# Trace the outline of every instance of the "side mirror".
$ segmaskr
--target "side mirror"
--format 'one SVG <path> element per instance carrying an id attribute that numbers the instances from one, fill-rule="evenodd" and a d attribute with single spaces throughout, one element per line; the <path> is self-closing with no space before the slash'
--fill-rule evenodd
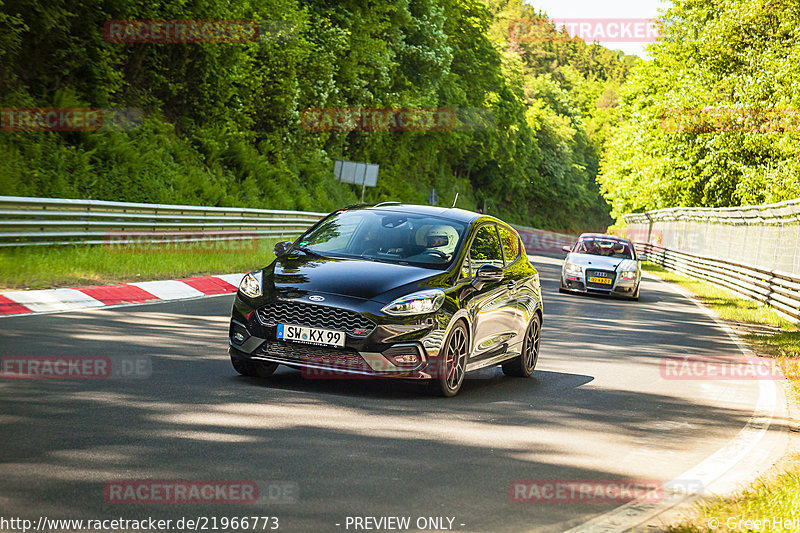
<path id="1" fill-rule="evenodd" d="M 492 264 L 484 264 L 476 271 L 476 281 L 482 283 L 488 283 L 502 281 L 503 277 L 503 272 L 502 268 Z"/>
<path id="2" fill-rule="evenodd" d="M 287 250 L 294 244 L 290 241 L 283 241 L 277 243 L 274 248 L 274 253 L 276 257 L 278 257 L 285 254 Z"/>
<path id="3" fill-rule="evenodd" d="M 571 247 L 569 246 L 563 246 L 562 249 L 563 252 L 570 253 L 571 251 Z"/>

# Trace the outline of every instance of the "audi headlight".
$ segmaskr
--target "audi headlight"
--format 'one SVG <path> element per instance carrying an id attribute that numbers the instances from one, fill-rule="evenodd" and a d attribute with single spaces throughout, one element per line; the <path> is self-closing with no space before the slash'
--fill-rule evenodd
<path id="1" fill-rule="evenodd" d="M 243 278 L 239 286 L 239 291 L 243 294 L 251 298 L 261 297 L 262 293 L 262 271 L 258 271 L 254 273 L 247 273 Z"/>
<path id="2" fill-rule="evenodd" d="M 565 269 L 566 273 L 571 274 L 581 274 L 582 272 L 582 267 L 579 265 L 574 264 L 570 263 L 566 263 Z"/>
<path id="3" fill-rule="evenodd" d="M 445 296 L 444 292 L 438 289 L 432 289 L 414 293 L 397 299 L 382 308 L 381 311 L 389 315 L 396 316 L 406 316 L 436 312 L 440 309 L 445 300 Z"/>
<path id="4" fill-rule="evenodd" d="M 635 279 L 636 275 L 636 271 L 624 271 L 620 273 L 621 278 L 627 280 L 631 280 Z"/>

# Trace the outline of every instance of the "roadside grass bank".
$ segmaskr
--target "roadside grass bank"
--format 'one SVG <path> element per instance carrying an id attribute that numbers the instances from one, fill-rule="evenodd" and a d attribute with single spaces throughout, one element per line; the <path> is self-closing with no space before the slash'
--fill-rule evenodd
<path id="1" fill-rule="evenodd" d="M 275 243 L 282 239 L 258 239 L 260 240 L 199 243 L 160 244 L 47 246 L 0 248 L 0 290 L 42 289 L 94 285 L 105 285 L 130 282 L 193 277 L 197 276 L 243 272 L 266 266 L 274 257 L 273 250 Z"/>
<path id="2" fill-rule="evenodd" d="M 754 481 L 750 486 L 727 497 L 718 497 L 699 502 L 694 508 L 694 516 L 686 521 L 669 526 L 666 531 L 674 533 L 753 531 L 797 531 L 800 524 L 800 453 L 795 452 L 785 458 L 768 473 Z M 687 289 L 731 326 L 751 347 L 759 356 L 775 359 L 777 364 L 793 370 L 795 378 L 791 380 L 791 390 L 786 390 L 795 406 L 800 402 L 800 380 L 796 379 L 798 365 L 800 361 L 800 329 L 796 326 L 778 315 L 770 308 L 753 301 L 741 298 L 726 290 L 705 282 L 667 271 L 652 263 L 643 263 L 642 269 L 668 282 L 677 283 Z"/>
<path id="3" fill-rule="evenodd" d="M 774 469 L 775 473 L 763 476 L 752 483 L 749 487 L 727 498 L 717 498 L 699 503 L 695 507 L 697 515 L 690 520 L 667 528 L 667 533 L 736 532 L 751 531 L 784 532 L 796 533 L 800 527 L 800 454 L 793 454 Z"/>

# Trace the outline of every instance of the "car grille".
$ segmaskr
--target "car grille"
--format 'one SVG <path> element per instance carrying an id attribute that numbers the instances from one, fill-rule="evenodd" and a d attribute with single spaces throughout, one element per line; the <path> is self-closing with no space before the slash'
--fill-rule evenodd
<path id="1" fill-rule="evenodd" d="M 592 289 L 598 289 L 611 290 L 614 284 L 616 273 L 612 271 L 590 269 L 586 269 L 586 287 Z M 610 279 L 612 283 L 598 283 L 589 281 L 591 277 L 596 277 Z"/>
<path id="2" fill-rule="evenodd" d="M 366 362 L 355 350 L 320 347 L 295 343 L 276 342 L 268 341 L 263 344 L 259 351 L 263 354 L 284 360 L 288 363 L 313 364 L 328 368 L 368 372 L 372 370 Z"/>
<path id="3" fill-rule="evenodd" d="M 344 331 L 348 334 L 355 337 L 365 337 L 372 333 L 376 325 L 371 321 L 359 314 L 351 311 L 330 307 L 293 302 L 277 302 L 258 309 L 257 313 L 259 321 L 264 325 L 288 324 Z"/>

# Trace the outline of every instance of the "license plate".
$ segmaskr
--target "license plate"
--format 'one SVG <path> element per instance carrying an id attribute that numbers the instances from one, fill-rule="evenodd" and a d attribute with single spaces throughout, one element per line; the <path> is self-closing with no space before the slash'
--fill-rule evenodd
<path id="1" fill-rule="evenodd" d="M 288 341 L 325 346 L 343 347 L 345 344 L 345 333 L 340 331 L 285 324 L 279 324 L 277 328 L 277 338 L 281 340 Z"/>
<path id="2" fill-rule="evenodd" d="M 612 279 L 608 278 L 594 277 L 590 277 L 589 280 L 590 283 L 606 284 L 611 285 L 612 283 Z"/>

